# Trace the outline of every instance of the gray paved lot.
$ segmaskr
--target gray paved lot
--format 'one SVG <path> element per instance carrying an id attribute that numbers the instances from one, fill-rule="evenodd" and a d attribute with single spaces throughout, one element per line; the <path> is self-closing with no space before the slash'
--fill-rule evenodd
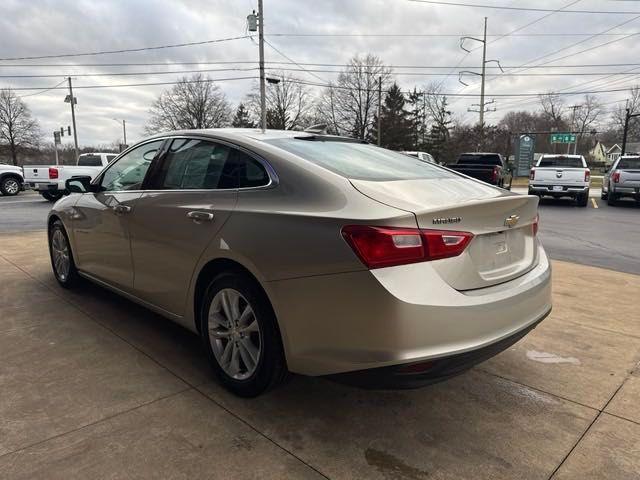
<path id="1" fill-rule="evenodd" d="M 554 312 L 541 326 L 512 348 L 467 373 L 445 383 L 410 391 L 365 391 L 319 379 L 296 377 L 277 391 L 251 401 L 235 398 L 213 383 L 196 336 L 142 308 L 91 284 L 72 292 L 59 288 L 51 275 L 43 231 L 0 236 L 0 477 L 13 479 L 132 478 L 186 478 L 485 479 L 640 479 L 640 368 L 640 323 L 636 301 L 640 288 L 640 276 L 562 262 L 554 262 Z"/>

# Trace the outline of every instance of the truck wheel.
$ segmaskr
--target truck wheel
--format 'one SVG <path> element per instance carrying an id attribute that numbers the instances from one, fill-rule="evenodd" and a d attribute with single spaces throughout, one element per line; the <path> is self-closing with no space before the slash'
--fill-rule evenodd
<path id="1" fill-rule="evenodd" d="M 577 205 L 580 207 L 585 207 L 588 205 L 589 195 L 589 191 L 586 192 L 581 194 L 580 194 L 576 197 Z"/>
<path id="2" fill-rule="evenodd" d="M 48 234 L 51 263 L 54 275 L 59 284 L 65 288 L 71 288 L 79 282 L 80 278 L 77 271 L 73 257 L 69 240 L 65 228 L 60 220 L 56 220 L 50 228 Z"/>
<path id="3" fill-rule="evenodd" d="M 601 193 L 601 199 L 603 200 L 607 200 L 608 196 L 608 193 L 603 189 Z"/>
<path id="4" fill-rule="evenodd" d="M 0 190 L 3 195 L 9 196 L 13 196 L 18 194 L 20 190 L 20 183 L 17 177 L 10 176 L 6 176 L 0 183 Z"/>
<path id="5" fill-rule="evenodd" d="M 607 203 L 609 206 L 615 206 L 617 202 L 616 203 L 617 199 L 614 193 L 613 192 L 609 192 L 608 194 Z"/>
<path id="6" fill-rule="evenodd" d="M 58 192 L 44 191 L 45 192 L 41 192 L 42 197 L 51 202 L 55 202 L 61 198 L 63 196 L 62 193 Z"/>

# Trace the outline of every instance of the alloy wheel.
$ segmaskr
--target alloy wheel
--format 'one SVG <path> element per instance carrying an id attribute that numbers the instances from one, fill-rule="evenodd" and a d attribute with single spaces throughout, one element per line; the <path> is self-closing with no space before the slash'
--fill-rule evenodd
<path id="1" fill-rule="evenodd" d="M 64 234 L 60 229 L 56 229 L 52 235 L 51 246 L 51 250 L 55 272 L 59 279 L 64 282 L 68 278 L 70 270 L 70 255 L 68 243 Z"/>
<path id="2" fill-rule="evenodd" d="M 4 188 L 7 194 L 12 195 L 16 195 L 19 191 L 19 185 L 17 181 L 13 179 L 9 179 L 4 182 Z"/>
<path id="3" fill-rule="evenodd" d="M 259 324 L 251 305 L 241 293 L 231 288 L 226 288 L 219 291 L 212 300 L 208 315 L 208 334 L 212 350 L 217 362 L 226 374 L 237 380 L 244 380 L 252 376 L 256 370 L 261 358 L 263 339 Z"/>

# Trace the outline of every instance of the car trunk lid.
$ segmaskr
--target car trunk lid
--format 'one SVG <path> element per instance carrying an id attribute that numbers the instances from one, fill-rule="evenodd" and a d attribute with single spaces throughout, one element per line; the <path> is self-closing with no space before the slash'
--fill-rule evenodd
<path id="1" fill-rule="evenodd" d="M 355 188 L 365 195 L 379 202 L 414 213 L 419 228 L 472 232 L 474 237 L 464 253 L 456 257 L 433 261 L 432 265 L 445 281 L 457 290 L 468 290 L 486 287 L 514 279 L 530 270 L 537 264 L 537 245 L 532 226 L 537 217 L 538 199 L 531 196 L 517 195 L 477 182 L 462 178 L 443 178 L 437 179 L 404 180 L 385 182 L 350 180 Z"/>

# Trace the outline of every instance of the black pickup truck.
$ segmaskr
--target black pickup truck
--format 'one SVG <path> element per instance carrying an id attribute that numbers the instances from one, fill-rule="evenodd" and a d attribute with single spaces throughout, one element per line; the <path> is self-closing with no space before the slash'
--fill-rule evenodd
<path id="1" fill-rule="evenodd" d="M 510 190 L 512 181 L 512 175 L 509 167 L 500 154 L 494 153 L 464 153 L 459 156 L 456 164 L 447 166 L 451 169 L 493 185 Z"/>

